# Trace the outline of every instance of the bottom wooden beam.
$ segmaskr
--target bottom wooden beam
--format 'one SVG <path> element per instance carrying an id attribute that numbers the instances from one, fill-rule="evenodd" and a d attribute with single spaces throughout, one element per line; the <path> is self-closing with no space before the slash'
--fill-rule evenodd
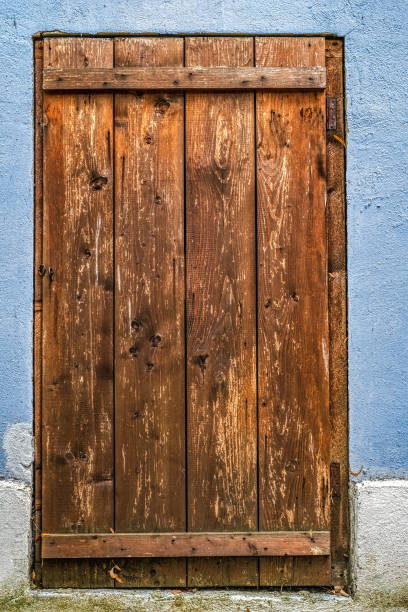
<path id="1" fill-rule="evenodd" d="M 102 558 L 125 557 L 131 558 L 184 557 L 267 556 L 318 556 L 330 554 L 330 534 L 327 530 L 313 532 L 267 532 L 245 533 L 203 533 L 107 534 L 42 534 L 42 558 Z"/>

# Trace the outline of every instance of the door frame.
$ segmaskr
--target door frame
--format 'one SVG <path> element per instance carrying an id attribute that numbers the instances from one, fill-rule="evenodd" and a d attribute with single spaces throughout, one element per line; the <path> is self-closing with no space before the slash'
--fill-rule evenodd
<path id="1" fill-rule="evenodd" d="M 349 523 L 348 484 L 349 469 L 348 456 L 348 360 L 347 333 L 347 232 L 345 176 L 346 168 L 345 142 L 344 77 L 344 38 L 326 35 L 326 66 L 327 76 L 326 95 L 337 99 L 337 129 L 327 130 L 327 198 L 326 205 L 328 260 L 329 349 L 330 413 L 331 425 L 330 470 L 332 586 L 346 587 L 348 583 Z M 44 39 L 51 37 L 77 36 L 81 34 L 43 33 L 33 36 L 34 90 L 34 246 L 33 293 L 33 384 L 34 436 L 33 561 L 33 584 L 41 587 L 41 491 L 42 487 L 41 456 L 41 433 L 42 325 L 42 277 L 45 272 L 42 262 L 43 230 L 43 95 L 42 80 Z M 110 33 L 87 37 L 92 38 L 100 36 L 111 38 L 125 35 Z M 128 36 L 168 37 L 173 35 L 153 35 L 149 33 Z M 210 34 L 222 37 L 230 36 L 237 37 L 237 33 L 227 34 Z M 241 36 L 254 36 L 256 34 L 246 33 Z M 315 33 L 303 36 L 323 36 Z M 274 37 L 287 35 L 269 34 Z M 282 587 L 286 586 L 282 577 Z"/>

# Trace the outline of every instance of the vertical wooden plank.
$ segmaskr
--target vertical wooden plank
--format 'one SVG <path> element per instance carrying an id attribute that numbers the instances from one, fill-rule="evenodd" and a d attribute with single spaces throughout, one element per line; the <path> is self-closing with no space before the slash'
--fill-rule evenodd
<path id="1" fill-rule="evenodd" d="M 42 72 L 43 68 L 43 40 L 35 40 L 34 45 L 34 144 L 34 265 L 34 308 L 33 340 L 34 380 L 33 391 L 35 458 L 34 465 L 34 505 L 33 522 L 34 550 L 34 567 L 33 582 L 37 585 L 41 585 L 41 479 L 42 475 L 41 466 L 41 379 L 42 363 L 42 282 L 41 278 L 43 219 L 43 138 L 42 132 L 43 116 Z"/>
<path id="2" fill-rule="evenodd" d="M 115 588 L 115 582 L 110 576 L 109 572 L 117 562 L 116 560 L 100 559 L 44 559 L 42 562 L 42 575 L 43 579 L 42 586 L 46 588 Z"/>
<path id="3" fill-rule="evenodd" d="M 258 224 L 258 344 L 259 462 L 259 526 L 260 530 L 328 528 L 329 520 L 329 451 L 330 447 L 327 276 L 327 260 L 325 214 L 326 167 L 325 132 L 325 91 L 301 91 L 288 93 L 264 91 L 256 95 Z M 256 66 L 299 66 L 325 65 L 325 38 L 261 38 L 256 38 Z M 291 584 L 330 584 L 330 560 L 307 566 L 308 559 L 260 559 L 260 582 L 264 585 L 282 584 L 282 575 Z"/>
<path id="4" fill-rule="evenodd" d="M 256 417 L 255 225 L 254 178 L 254 93 L 207 93 L 187 92 L 186 97 L 186 230 L 187 284 L 187 404 L 188 458 L 188 530 L 194 531 L 257 530 Z M 253 40 L 249 38 L 192 38 L 186 37 L 185 66 L 253 66 Z M 227 559 L 189 559 L 189 584 L 203 586 L 258 585 L 257 559 Z"/>
<path id="5" fill-rule="evenodd" d="M 331 488 L 332 506 L 331 529 L 332 557 L 332 583 L 336 586 L 345 587 L 348 582 L 347 570 L 348 548 L 348 424 L 347 401 L 347 320 L 346 245 L 345 166 L 345 150 L 342 144 L 333 137 L 333 133 L 328 133 L 327 144 L 327 215 L 328 229 L 329 314 L 331 446 L 332 477 Z M 337 126 L 336 135 L 345 141 L 343 75 L 343 40 L 326 40 L 327 95 L 337 98 Z"/>
<path id="6" fill-rule="evenodd" d="M 43 362 L 42 385 L 43 409 L 42 434 L 43 465 L 46 476 L 42 484 L 43 508 L 42 524 L 45 532 L 79 532 L 108 531 L 114 525 L 112 420 L 113 416 L 113 221 L 112 154 L 113 115 L 112 94 L 46 94 L 44 98 L 44 215 L 43 261 L 47 268 L 43 281 Z M 112 67 L 112 41 L 108 39 L 50 38 L 45 41 L 44 67 Z M 64 576 L 64 584 L 78 586 L 86 573 L 90 576 L 88 583 L 109 586 L 113 581 L 98 570 L 97 562 L 67 562 L 68 569 Z M 54 568 L 44 561 L 43 582 L 44 586 L 61 586 L 62 569 Z"/>
<path id="7" fill-rule="evenodd" d="M 116 588 L 152 588 L 156 587 L 163 588 L 181 588 L 186 586 L 186 560 L 183 558 L 157 558 L 153 559 L 141 558 L 124 558 L 115 560 L 115 564 L 121 569 L 120 574 L 121 582 L 117 581 Z"/>
<path id="8" fill-rule="evenodd" d="M 188 585 L 191 587 L 201 588 L 208 587 L 251 587 L 258 586 L 258 559 L 251 557 L 226 557 L 210 558 L 201 557 L 188 559 Z"/>
<path id="9" fill-rule="evenodd" d="M 142 531 L 184 531 L 186 527 L 185 478 L 184 272 L 184 148 L 183 139 L 184 99 L 182 93 L 169 92 L 115 94 L 115 175 L 116 209 L 115 232 L 116 237 L 115 338 L 116 474 L 116 529 L 123 532 Z M 183 38 L 117 38 L 115 42 L 115 66 L 183 66 Z M 155 560 L 124 560 L 121 586 L 179 586 L 185 584 L 186 575 L 185 559 Z"/>

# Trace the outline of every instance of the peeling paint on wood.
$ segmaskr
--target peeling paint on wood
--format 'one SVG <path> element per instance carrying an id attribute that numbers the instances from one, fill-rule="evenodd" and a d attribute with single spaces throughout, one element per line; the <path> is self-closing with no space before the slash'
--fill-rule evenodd
<path id="1" fill-rule="evenodd" d="M 116 185 L 115 259 L 117 270 L 115 300 L 116 402 L 116 529 L 120 531 L 178 531 L 186 529 L 185 486 L 185 430 L 184 311 L 184 152 L 183 135 L 184 101 L 182 93 L 161 91 L 157 93 L 115 94 L 115 153 Z M 120 38 L 115 40 L 115 65 L 120 66 L 183 65 L 183 39 Z M 144 573 L 143 566 L 150 567 L 160 586 L 185 583 L 185 560 L 163 560 L 159 566 L 148 560 L 137 560 L 127 563 L 128 578 L 123 586 L 131 586 L 130 576 Z"/>
<path id="2" fill-rule="evenodd" d="M 113 483 L 113 228 L 113 186 L 112 165 L 105 136 L 113 130 L 112 94 L 46 94 L 43 99 L 46 122 L 44 129 L 44 238 L 43 263 L 54 271 L 53 283 L 47 274 L 42 278 L 43 300 L 43 393 L 42 444 L 44 474 L 42 491 L 43 531 L 74 533 L 109 529 L 113 523 L 114 496 Z M 47 39 L 44 50 L 44 65 L 56 67 L 86 65 L 112 66 L 112 40 L 67 39 Z M 92 189 L 92 179 L 96 176 L 108 177 L 107 182 L 99 190 Z M 52 569 L 44 566 L 44 583 L 53 586 Z"/>
<path id="3" fill-rule="evenodd" d="M 329 434 L 328 339 L 327 256 L 325 215 L 326 189 L 325 162 L 325 93 L 299 92 L 292 94 L 259 91 L 256 95 L 257 113 L 258 224 L 258 344 L 259 462 L 260 470 L 259 495 L 260 529 L 277 529 L 326 528 L 329 522 Z M 314 65 L 324 63 L 325 43 L 324 38 L 256 38 L 256 65 Z M 260 561 L 261 584 L 280 584 L 282 568 L 293 563 L 293 559 Z M 326 568 L 316 567 L 318 580 L 330 580 L 330 564 L 326 562 Z M 298 584 L 297 578 L 291 577 L 290 583 Z"/>
<path id="4" fill-rule="evenodd" d="M 328 308 L 326 222 L 325 92 L 143 92 L 45 94 L 44 149 L 45 225 L 41 283 L 44 299 L 43 451 L 47 476 L 43 488 L 46 533 L 126 533 L 225 532 L 330 529 L 330 509 L 337 522 L 337 552 L 345 529 L 341 507 L 330 504 L 329 477 L 330 448 L 329 391 L 332 339 L 328 334 Z M 308 66 L 325 65 L 324 38 L 217 37 L 125 38 L 111 39 L 46 39 L 45 65 L 57 67 L 170 66 Z M 117 586 L 206 586 L 321 585 L 330 583 L 330 557 L 279 556 L 259 561 L 254 555 L 188 559 L 180 558 L 115 560 L 125 569 Z M 108 564 L 95 560 L 44 561 L 46 585 L 113 585 Z"/>
<path id="5" fill-rule="evenodd" d="M 252 93 L 188 93 L 186 97 L 186 157 L 187 333 L 188 523 L 189 530 L 240 530 L 257 528 L 256 422 L 256 330 L 255 307 L 255 180 L 254 155 L 254 97 Z M 186 66 L 246 65 L 253 65 L 253 42 L 251 38 L 202 38 L 186 38 Z M 257 562 L 234 559 L 220 562 L 205 560 L 189 560 L 189 572 L 201 585 L 214 586 L 219 583 L 221 570 L 227 562 L 233 567 L 229 573 L 233 582 L 245 565 L 251 567 L 251 584 L 258 584 Z"/>

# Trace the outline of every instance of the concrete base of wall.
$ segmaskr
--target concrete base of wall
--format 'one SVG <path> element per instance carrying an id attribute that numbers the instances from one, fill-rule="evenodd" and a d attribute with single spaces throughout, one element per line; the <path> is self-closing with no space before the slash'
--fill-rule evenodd
<path id="1" fill-rule="evenodd" d="M 21 611 L 34 612 L 38 610 L 42 612 L 62 610 L 113 612 L 119 611 L 136 612 L 182 612 L 186 611 L 203 612 L 269 612 L 273 611 L 282 612 L 359 612 L 367 609 L 344 597 L 318 593 L 301 592 L 297 593 L 286 593 L 262 591 L 235 591 L 205 590 L 194 593 L 190 592 L 174 593 L 170 591 L 154 591 L 140 590 L 138 591 L 116 592 L 102 591 L 97 592 L 81 591 L 62 592 L 46 591 L 31 593 L 27 592 L 9 596 L 8 600 L 0 598 L 0 609 L 4 612 Z"/>
<path id="2" fill-rule="evenodd" d="M 31 534 L 31 523 L 30 519 L 32 502 L 30 485 L 16 481 L 0 480 L 0 590 L 2 585 L 9 587 L 26 583 L 27 585 L 31 558 L 30 550 Z"/>
<path id="3" fill-rule="evenodd" d="M 351 541 L 352 545 L 351 568 L 351 574 L 353 591 L 359 594 L 370 593 L 395 594 L 408 591 L 408 480 L 385 480 L 383 481 L 366 481 L 352 485 L 351 497 Z"/>
<path id="4" fill-rule="evenodd" d="M 31 490 L 28 485 L 14 481 L 2 480 L 0 487 L 0 610 L 55 610 L 56 597 L 62 605 L 70 601 L 76 610 L 97 609 L 120 610 L 124 609 L 151 610 L 252 610 L 290 610 L 297 609 L 319 611 L 327 610 L 408 609 L 408 480 L 368 481 L 353 484 L 351 490 L 352 553 L 351 562 L 352 588 L 356 596 L 354 602 L 341 597 L 330 596 L 324 593 L 279 593 L 268 591 L 207 591 L 175 593 L 168 591 L 117 591 L 79 592 L 62 590 L 57 592 L 28 591 L 30 566 L 31 530 Z"/>
<path id="5" fill-rule="evenodd" d="M 202 590 L 195 593 L 164 590 L 107 591 L 103 590 L 90 592 L 86 590 L 32 591 L 26 589 L 0 596 L 0 611 L 5 612 L 53 612 L 62 610 L 80 612 L 114 612 L 118 611 L 129 612 L 182 612 L 186 611 L 203 612 L 270 612 L 379 612 L 385 610 L 396 612 L 407 610 L 408 600 L 366 596 L 352 598 L 320 592 L 298 591 L 300 592 L 242 591 Z"/>

